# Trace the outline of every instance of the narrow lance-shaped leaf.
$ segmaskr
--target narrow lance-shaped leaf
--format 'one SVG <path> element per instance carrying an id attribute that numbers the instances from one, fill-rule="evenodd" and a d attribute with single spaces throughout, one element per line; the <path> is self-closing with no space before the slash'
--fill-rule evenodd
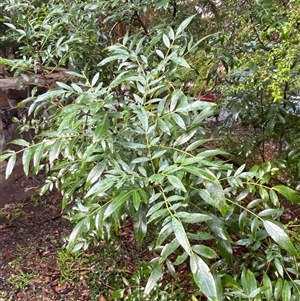
<path id="1" fill-rule="evenodd" d="M 170 46 L 170 41 L 167 35 L 164 34 L 163 37 L 163 41 L 166 47 L 169 48 Z"/>
<path id="2" fill-rule="evenodd" d="M 24 172 L 26 176 L 29 174 L 30 162 L 33 154 L 32 150 L 33 149 L 29 147 L 25 149 L 22 156 L 22 161 Z"/>
<path id="3" fill-rule="evenodd" d="M 191 16 L 183 21 L 179 26 L 176 32 L 176 36 L 177 38 L 179 34 L 181 34 L 190 23 L 193 19 L 196 16 L 194 15 Z"/>
<path id="4" fill-rule="evenodd" d="M 93 88 L 95 86 L 99 78 L 100 74 L 98 71 L 94 76 L 92 80 L 91 85 Z"/>
<path id="5" fill-rule="evenodd" d="M 163 248 L 161 252 L 161 259 L 160 257 L 159 263 L 163 263 L 168 257 L 170 255 L 176 251 L 180 245 L 177 239 L 175 237 L 171 242 L 166 244 Z"/>
<path id="6" fill-rule="evenodd" d="M 102 230 L 104 222 L 104 207 L 100 207 L 102 208 L 99 208 L 95 217 L 95 227 L 98 232 L 98 233 L 101 238 L 102 232 Z"/>
<path id="7" fill-rule="evenodd" d="M 27 140 L 21 139 L 16 139 L 12 141 L 9 143 L 21 146 L 27 147 L 29 146 L 29 142 L 25 141 Z"/>
<path id="8" fill-rule="evenodd" d="M 2 162 L 8 158 L 12 155 L 13 151 L 9 151 L 9 152 L 6 151 L 5 153 L 1 153 L 0 156 L 0 162 Z"/>
<path id="9" fill-rule="evenodd" d="M 51 90 L 41 95 L 39 95 L 35 101 L 35 103 L 46 100 L 47 99 L 55 98 L 56 97 L 62 94 L 62 91 L 60 90 Z"/>
<path id="10" fill-rule="evenodd" d="M 35 150 L 33 157 L 34 172 L 37 173 L 39 170 L 39 165 L 41 160 L 44 153 L 44 150 L 45 146 L 43 143 L 39 145 L 38 146 Z"/>
<path id="11" fill-rule="evenodd" d="M 57 80 L 56 84 L 60 87 L 66 90 L 67 90 L 71 91 L 72 89 L 70 86 L 62 82 L 58 82 Z"/>
<path id="12" fill-rule="evenodd" d="M 212 181 L 214 181 L 216 178 L 216 176 L 209 170 L 208 169 L 204 170 L 203 168 L 199 168 L 195 166 L 184 166 L 182 169 L 198 177 L 202 177 L 200 178 L 205 179 Z M 182 164 L 185 164 L 185 160 L 184 160 Z"/>
<path id="13" fill-rule="evenodd" d="M 216 180 L 212 182 L 208 182 L 206 185 L 207 190 L 209 193 L 211 197 L 211 198 L 215 200 L 215 204 L 216 208 L 220 211 L 223 216 L 225 216 L 227 212 L 227 211 L 231 210 L 231 208 L 226 202 L 225 194 L 223 188 L 220 183 L 220 182 Z"/>
<path id="14" fill-rule="evenodd" d="M 156 243 L 156 247 L 161 245 L 170 234 L 174 232 L 173 231 L 172 223 L 170 222 L 168 223 L 164 226 L 161 229 L 157 238 Z"/>
<path id="15" fill-rule="evenodd" d="M 141 200 L 140 196 L 138 192 L 139 191 L 133 190 L 132 193 L 132 197 L 133 205 L 136 211 L 138 211 L 140 206 Z"/>
<path id="16" fill-rule="evenodd" d="M 131 163 L 137 163 L 148 162 L 149 160 L 149 158 L 147 157 L 138 157 L 134 159 L 134 161 L 133 159 Z"/>
<path id="17" fill-rule="evenodd" d="M 67 246 L 68 251 L 69 250 L 72 250 L 77 241 L 81 234 L 85 232 L 86 228 L 86 221 L 87 220 L 83 219 L 79 221 L 74 228 L 69 238 L 69 242 Z"/>
<path id="18" fill-rule="evenodd" d="M 125 75 L 126 72 L 122 72 L 111 82 L 110 87 L 115 87 L 122 83 L 132 81 L 136 82 L 137 86 L 139 84 L 143 86 L 147 84 L 147 83 L 144 77 L 141 75 L 130 74 Z"/>
<path id="19" fill-rule="evenodd" d="M 87 146 L 83 155 L 81 159 L 81 166 L 84 166 L 86 162 L 87 159 L 92 155 L 95 150 L 96 146 L 95 144 L 91 144 Z"/>
<path id="20" fill-rule="evenodd" d="M 187 223 L 198 223 L 209 220 L 212 218 L 208 215 L 200 213 L 196 213 L 182 212 L 176 212 L 176 217 L 178 217 L 182 222 Z"/>
<path id="21" fill-rule="evenodd" d="M 186 133 L 185 133 L 178 137 L 174 143 L 173 146 L 178 146 L 183 144 L 187 142 L 196 134 L 197 130 L 197 129 L 190 132 Z"/>
<path id="22" fill-rule="evenodd" d="M 182 96 L 182 92 L 180 90 L 176 90 L 172 92 L 171 100 L 170 105 L 170 112 L 174 111 L 175 107 L 176 108 L 179 98 Z"/>
<path id="23" fill-rule="evenodd" d="M 93 186 L 91 188 L 87 193 L 85 196 L 85 198 L 89 197 L 90 196 L 100 194 L 105 192 L 115 184 L 115 183 L 112 179 L 108 178 L 106 178 L 101 181 L 98 182 Z"/>
<path id="24" fill-rule="evenodd" d="M 175 113 L 174 112 L 171 116 L 172 118 L 175 122 L 180 128 L 184 129 L 186 128 L 185 123 L 182 117 L 179 115 Z"/>
<path id="25" fill-rule="evenodd" d="M 256 279 L 253 273 L 249 270 L 245 268 L 244 268 L 241 275 L 241 281 L 243 289 L 248 296 L 255 290 L 257 289 L 257 284 Z"/>
<path id="26" fill-rule="evenodd" d="M 234 243 L 226 230 L 223 220 L 216 216 L 212 214 L 208 214 L 210 217 L 211 215 L 211 220 L 207 220 L 206 223 L 210 228 L 216 235 L 218 237 L 226 241 L 226 240 L 230 242 L 230 243 Z"/>
<path id="27" fill-rule="evenodd" d="M 185 251 L 190 255 L 191 251 L 190 249 L 191 249 L 189 241 L 187 237 L 186 232 L 182 224 L 177 218 L 173 218 L 172 221 L 172 223 L 174 234 L 176 238 Z"/>
<path id="28" fill-rule="evenodd" d="M 204 109 L 208 107 L 212 107 L 216 105 L 207 102 L 199 101 L 194 101 L 196 102 L 186 104 L 183 106 L 178 107 L 175 111 L 176 112 L 184 112 L 195 111 L 199 111 Z"/>
<path id="29" fill-rule="evenodd" d="M 137 241 L 139 244 L 140 246 L 147 232 L 147 222 L 146 213 L 146 209 L 141 206 L 137 212 L 136 215 L 136 219 L 134 223 L 134 230 Z"/>
<path id="30" fill-rule="evenodd" d="M 299 193 L 298 193 L 294 190 L 286 186 L 282 185 L 276 185 L 272 187 L 272 189 L 278 192 L 290 201 L 294 203 L 300 203 L 300 197 Z"/>
<path id="31" fill-rule="evenodd" d="M 290 281 L 286 280 L 284 280 L 284 282 L 282 290 L 282 301 L 290 301 L 291 299 L 291 285 Z"/>
<path id="32" fill-rule="evenodd" d="M 168 150 L 162 150 L 155 152 L 151 158 L 152 159 L 158 158 L 165 154 L 167 151 Z"/>
<path id="33" fill-rule="evenodd" d="M 104 117 L 99 123 L 96 128 L 94 132 L 93 139 L 93 143 L 100 141 L 103 137 L 108 131 L 108 130 L 110 123 L 107 115 L 104 116 Z"/>
<path id="34" fill-rule="evenodd" d="M 74 90 L 75 91 L 80 94 L 84 92 L 83 91 L 82 88 L 75 83 L 72 83 L 71 86 Z"/>
<path id="35" fill-rule="evenodd" d="M 137 143 L 131 142 L 124 142 L 123 145 L 123 147 L 136 150 L 137 149 L 143 149 L 147 148 L 146 144 Z"/>
<path id="36" fill-rule="evenodd" d="M 217 298 L 217 294 L 215 282 L 213 277 L 208 266 L 207 265 L 200 257 L 195 254 L 191 254 L 193 255 L 190 258 L 190 263 L 191 269 L 195 283 L 197 284 L 200 289 L 210 301 L 218 301 Z"/>
<path id="37" fill-rule="evenodd" d="M 171 60 L 175 63 L 181 66 L 186 68 L 190 68 L 190 66 L 186 60 L 182 57 L 171 57 Z"/>
<path id="38" fill-rule="evenodd" d="M 193 245 L 192 247 L 193 251 L 203 257 L 210 258 L 208 259 L 213 259 L 218 257 L 217 253 L 212 249 L 211 248 L 204 245 Z"/>
<path id="39" fill-rule="evenodd" d="M 92 184 L 96 182 L 101 176 L 106 166 L 106 163 L 102 161 L 92 168 L 92 169 L 88 175 L 87 179 L 87 183 L 91 183 Z"/>
<path id="40" fill-rule="evenodd" d="M 76 112 L 71 112 L 65 116 L 64 117 L 61 121 L 57 130 L 58 135 L 59 134 L 65 130 L 68 129 L 73 128 L 74 120 L 75 120 Z M 68 108 L 69 107 L 65 107 L 64 110 L 67 110 Z"/>
<path id="41" fill-rule="evenodd" d="M 281 261 L 276 257 L 274 260 L 274 265 L 276 270 L 280 276 L 280 277 L 284 277 L 284 269 Z"/>
<path id="42" fill-rule="evenodd" d="M 189 145 L 188 146 L 186 149 L 186 151 L 191 151 L 197 148 L 201 145 L 207 142 L 212 141 L 212 139 L 201 139 L 199 140 L 198 140 L 194 142 Z"/>
<path id="43" fill-rule="evenodd" d="M 161 265 L 157 265 L 153 271 L 152 271 L 145 288 L 145 294 L 148 295 L 154 287 L 160 278 L 162 277 L 163 273 L 163 266 Z"/>
<path id="44" fill-rule="evenodd" d="M 274 290 L 274 300 L 276 301 L 280 300 L 282 292 L 283 284 L 283 280 L 282 278 L 278 278 L 275 285 Z"/>
<path id="45" fill-rule="evenodd" d="M 142 127 L 146 132 L 148 129 L 148 115 L 145 109 L 142 108 L 141 110 L 142 111 L 137 113 L 137 117 L 138 117 L 142 125 Z"/>
<path id="46" fill-rule="evenodd" d="M 266 288 L 264 292 L 264 296 L 265 295 L 267 301 L 271 301 L 272 299 L 272 283 L 270 279 L 266 273 L 264 271 L 263 278 L 263 286 L 266 287 Z"/>
<path id="47" fill-rule="evenodd" d="M 264 219 L 263 224 L 266 230 L 273 240 L 289 253 L 294 256 L 298 256 L 298 253 L 296 249 L 291 241 L 289 237 L 284 230 L 274 223 L 270 221 Z"/>
<path id="48" fill-rule="evenodd" d="M 15 152 L 14 152 L 9 159 L 7 164 L 6 171 L 5 175 L 6 179 L 10 176 L 15 165 L 16 161 L 16 157 L 17 157 Z"/>
<path id="49" fill-rule="evenodd" d="M 63 143 L 62 139 L 57 139 L 59 140 L 56 140 L 54 144 L 51 147 L 49 153 L 49 163 L 52 164 L 55 159 L 57 159 L 61 151 L 63 144 Z"/>
<path id="50" fill-rule="evenodd" d="M 101 61 L 97 66 L 102 66 L 113 61 L 121 59 L 127 59 L 128 57 L 128 55 L 120 54 L 117 55 L 109 56 Z"/>
<path id="51" fill-rule="evenodd" d="M 235 171 L 234 176 L 236 176 L 240 174 L 244 169 L 245 168 L 245 164 L 242 165 Z"/>
<path id="52" fill-rule="evenodd" d="M 185 187 L 179 179 L 175 176 L 171 175 L 167 175 L 167 178 L 171 185 L 172 184 L 176 190 L 177 189 L 178 189 L 184 192 L 186 192 L 186 188 Z"/>
<path id="53" fill-rule="evenodd" d="M 113 198 L 112 202 L 110 203 L 105 211 L 104 216 L 104 218 L 106 218 L 112 214 L 114 212 L 125 202 L 129 199 L 132 193 L 132 191 L 128 191 L 130 192 L 121 192 L 120 194 Z"/>
<path id="54" fill-rule="evenodd" d="M 235 279 L 230 276 L 226 274 L 222 277 L 222 282 L 223 286 L 228 288 L 232 288 L 236 290 L 241 290 L 241 288 L 239 284 Z"/>
<path id="55" fill-rule="evenodd" d="M 148 220 L 148 224 L 149 224 L 153 221 L 157 219 L 161 219 L 167 215 L 168 215 L 168 210 L 165 208 L 158 210 L 153 213 Z"/>

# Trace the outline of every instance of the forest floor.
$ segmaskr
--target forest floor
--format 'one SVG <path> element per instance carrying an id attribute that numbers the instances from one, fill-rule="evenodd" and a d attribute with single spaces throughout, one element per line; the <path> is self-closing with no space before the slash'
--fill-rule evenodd
<path id="1" fill-rule="evenodd" d="M 45 198 L 33 197 L 24 201 L 6 204 L 0 211 L 0 300 L 65 300 L 61 297 L 69 296 L 66 300 L 90 300 L 84 298 L 86 287 L 83 282 L 80 285 L 80 290 L 78 290 L 79 283 L 74 284 L 67 281 L 62 284 L 61 277 L 61 272 L 57 260 L 58 252 L 64 244 L 64 238 L 70 234 L 71 227 L 68 221 L 62 217 L 59 202 L 53 202 L 53 198 L 49 196 Z"/>
<path id="2" fill-rule="evenodd" d="M 100 242 L 98 246 L 87 250 L 76 255 L 67 251 L 65 247 L 68 237 L 72 231 L 72 227 L 69 222 L 62 214 L 59 194 L 56 193 L 45 197 L 35 195 L 23 201 L 11 202 L 0 209 L 0 301 L 48 301 L 52 300 L 59 301 L 108 301 L 113 292 L 125 286 L 124 279 L 132 277 L 137 269 L 138 264 L 144 260 L 149 261 L 148 253 L 137 247 L 134 241 L 134 232 L 132 224 L 129 220 L 119 231 L 120 240 L 110 245 Z"/>

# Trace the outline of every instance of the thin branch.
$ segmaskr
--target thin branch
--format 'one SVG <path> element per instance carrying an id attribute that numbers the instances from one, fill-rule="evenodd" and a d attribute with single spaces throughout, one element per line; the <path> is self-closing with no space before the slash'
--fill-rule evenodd
<path id="1" fill-rule="evenodd" d="M 252 16 L 250 14 L 250 18 L 253 28 L 253 29 L 258 40 L 263 47 L 266 47 L 261 38 L 260 37 L 260 36 L 254 24 L 254 21 Z"/>

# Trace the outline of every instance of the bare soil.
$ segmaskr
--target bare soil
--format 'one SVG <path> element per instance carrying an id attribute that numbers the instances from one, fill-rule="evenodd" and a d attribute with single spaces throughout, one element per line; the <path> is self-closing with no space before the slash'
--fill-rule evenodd
<path id="1" fill-rule="evenodd" d="M 71 227 L 68 221 L 62 217 L 59 202 L 52 202 L 53 198 L 50 196 L 39 200 L 38 204 L 32 203 L 28 199 L 22 202 L 6 204 L 1 210 L 0 221 L 0 300 L 73 300 L 89 300 L 84 297 L 85 285 L 81 282 L 80 289 L 78 284 L 70 283 L 66 282 L 62 284 L 60 270 L 57 265 L 57 252 L 64 244 L 63 238 L 70 234 Z"/>
<path id="2" fill-rule="evenodd" d="M 64 253 L 67 238 L 72 230 L 72 226 L 61 211 L 61 198 L 59 193 L 40 197 L 36 188 L 32 190 L 32 196 L 20 202 L 18 197 L 23 196 L 24 187 L 16 184 L 15 191 L 10 197 L 10 202 L 0 209 L 0 301 L 48 301 L 52 300 L 59 301 L 107 301 L 101 292 L 106 291 L 112 292 L 116 289 L 105 280 L 99 277 L 98 272 L 110 274 L 114 268 L 124 271 L 127 276 L 132 274 L 136 268 L 135 264 L 141 255 L 141 250 L 138 250 L 134 239 L 133 223 L 129 221 L 120 230 L 121 248 L 116 256 L 107 257 L 107 253 L 105 244 L 98 246 L 96 250 L 92 248 L 82 253 L 77 260 L 72 260 L 72 255 Z M 28 178 L 23 182 L 25 186 L 39 183 L 41 179 Z M 90 284 L 88 278 L 95 274 L 98 275 Z M 89 258 L 98 258 L 96 263 Z M 16 194 L 16 201 L 12 198 Z M 117 257 L 117 268 L 115 261 Z M 148 257 L 143 260 L 150 260 Z"/>
<path id="3" fill-rule="evenodd" d="M 14 180 L 11 176 L 7 181 L 9 181 L 9 185 L 1 185 L 3 183 L 0 183 L 0 204 L 0 208 L 5 206 L 5 204 L 9 204 L 23 201 L 27 199 L 36 194 L 39 188 L 41 188 L 44 182 L 44 176 L 40 175 L 34 177 L 32 176 L 25 177 L 23 174 L 20 178 Z"/>

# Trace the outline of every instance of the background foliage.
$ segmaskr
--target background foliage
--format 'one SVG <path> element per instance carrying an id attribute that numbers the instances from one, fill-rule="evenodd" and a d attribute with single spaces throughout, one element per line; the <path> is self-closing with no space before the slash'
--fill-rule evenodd
<path id="1" fill-rule="evenodd" d="M 156 284 L 169 274 L 177 281 L 179 268 L 186 263 L 191 284 L 189 298 L 195 300 L 299 300 L 299 240 L 296 224 L 283 225 L 280 220 L 283 210 L 280 199 L 283 197 L 294 203 L 299 203 L 299 195 L 293 189 L 274 181 L 276 174 L 284 171 L 294 175 L 289 184 L 298 185 L 298 123 L 297 108 L 290 99 L 298 93 L 298 62 L 297 47 L 299 18 L 297 1 L 247 2 L 180 1 L 121 1 L 85 1 L 34 3 L 21 1 L 14 3 L 2 3 L 7 34 L 5 38 L 17 41 L 19 45 L 15 60 L 2 60 L 25 77 L 37 72 L 46 75 L 49 67 L 69 67 L 71 80 L 57 83 L 57 87 L 51 87 L 47 93 L 29 98 L 22 103 L 28 107 L 29 119 L 20 121 L 20 131 L 32 129 L 37 133 L 33 142 L 17 140 L 13 143 L 24 147 L 21 152 L 25 174 L 45 171 L 49 175 L 41 193 L 57 189 L 61 190 L 63 196 L 62 207 L 68 211 L 68 218 L 75 226 L 67 244 L 70 251 L 77 252 L 116 236 L 121 225 L 128 219 L 133 220 L 136 242 L 143 248 L 149 247 L 154 254 L 147 271 L 150 275 L 142 294 L 155 294 Z M 264 163 L 251 166 L 230 164 L 226 150 L 216 149 L 207 122 L 217 113 L 218 105 L 194 100 L 195 94 L 212 90 L 225 108 L 228 117 L 218 127 L 219 141 L 235 141 L 236 129 L 244 126 L 247 130 L 254 129 L 250 141 L 243 138 L 236 153 L 244 159 L 254 155 L 257 148 L 263 151 L 262 147 L 271 140 L 279 147 L 277 162 L 270 163 L 265 152 L 262 156 Z M 7 176 L 12 172 L 17 156 L 16 152 L 8 150 L 1 155 L 1 160 L 8 160 Z M 185 84 L 189 81 L 195 81 L 194 90 L 188 90 Z M 111 295 L 121 299 L 120 291 Z M 173 296 L 176 301 L 187 296 Z"/>

